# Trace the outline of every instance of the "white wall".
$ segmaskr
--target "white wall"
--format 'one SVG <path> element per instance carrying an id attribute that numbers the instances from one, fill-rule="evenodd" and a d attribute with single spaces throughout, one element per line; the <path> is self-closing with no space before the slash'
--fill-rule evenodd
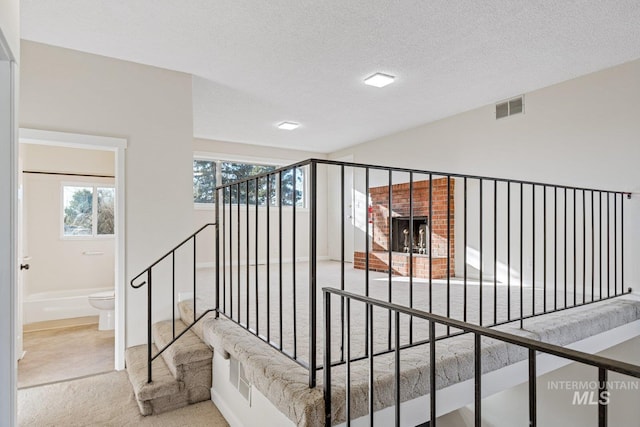
<path id="1" fill-rule="evenodd" d="M 20 125 L 26 128 L 63 131 L 91 135 L 117 136 L 128 139 L 126 154 L 126 278 L 130 279 L 193 231 L 192 176 L 192 122 L 191 77 L 185 74 L 79 52 L 23 41 L 22 46 L 22 63 Z M 140 344 L 146 341 L 146 291 L 131 289 L 127 285 L 126 302 L 127 346 Z M 154 286 L 156 296 L 162 292 L 161 286 Z"/>
<path id="2" fill-rule="evenodd" d="M 496 121 L 494 117 L 494 106 L 491 105 L 352 147 L 332 154 L 331 159 L 353 154 L 355 162 L 379 164 L 428 170 L 479 175 L 634 192 L 640 193 L 640 169 L 637 165 L 640 153 L 637 137 L 640 132 L 637 103 L 640 93 L 640 59 L 616 67 L 525 94 L 525 114 Z M 640 280 L 640 265 L 630 262 L 640 254 L 640 225 L 636 219 L 640 214 L 640 194 L 635 195 L 625 206 L 625 244 L 626 248 L 625 285 L 638 287 Z M 457 250 L 457 256 L 462 256 L 463 251 Z"/>
<path id="3" fill-rule="evenodd" d="M 14 112 L 17 107 L 17 86 L 14 82 L 18 77 L 18 70 L 16 64 L 10 61 L 19 59 L 19 0 L 1 0 L 0 5 L 0 322 L 3 326 L 0 330 L 0 425 L 13 426 L 16 419 L 16 390 L 15 323 L 15 276 L 17 264 L 15 241 L 16 184 L 15 179 L 17 167 L 17 122 Z"/>
<path id="4" fill-rule="evenodd" d="M 11 50 L 17 62 L 19 62 L 20 46 L 20 13 L 19 9 L 20 3 L 18 0 L 0 0 L 0 32 L 6 41 L 9 49 Z"/>

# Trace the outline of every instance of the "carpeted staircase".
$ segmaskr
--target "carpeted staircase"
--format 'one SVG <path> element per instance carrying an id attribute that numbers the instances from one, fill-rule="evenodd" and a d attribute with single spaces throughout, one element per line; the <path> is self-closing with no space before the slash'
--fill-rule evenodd
<path id="1" fill-rule="evenodd" d="M 212 362 L 213 352 L 192 329 L 188 331 L 152 362 L 152 383 L 147 382 L 147 344 L 128 348 L 125 357 L 127 370 L 140 411 L 144 415 L 158 414 L 210 399 L 210 391 L 212 383 Z M 158 322 L 152 326 L 152 335 L 154 342 L 152 354 L 157 354 L 158 348 L 162 348 L 173 339 L 173 331 L 172 320 Z M 193 319 L 192 310 L 192 303 L 189 301 L 178 304 L 183 319 Z M 175 326 L 177 335 L 188 327 L 178 318 Z"/>

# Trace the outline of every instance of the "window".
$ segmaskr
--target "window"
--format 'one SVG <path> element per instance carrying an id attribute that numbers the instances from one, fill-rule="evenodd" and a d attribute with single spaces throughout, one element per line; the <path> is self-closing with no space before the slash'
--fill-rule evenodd
<path id="1" fill-rule="evenodd" d="M 193 163 L 193 181 L 194 203 L 214 203 L 215 199 L 214 190 L 216 186 L 216 162 L 209 160 L 199 160 L 195 159 Z"/>
<path id="2" fill-rule="evenodd" d="M 193 181 L 194 203 L 199 204 L 213 204 L 215 200 L 215 186 L 223 185 L 273 171 L 280 166 L 243 162 L 199 159 L 194 159 L 193 168 Z M 270 206 L 278 206 L 282 199 L 282 206 L 292 206 L 295 200 L 296 207 L 304 207 L 304 194 L 306 174 L 306 168 L 298 168 L 296 172 L 295 183 L 293 177 L 293 169 L 282 173 L 282 186 L 278 183 L 279 173 L 269 177 Z M 243 184 L 238 187 L 234 186 L 225 191 L 224 198 L 225 203 L 247 203 L 247 191 L 250 205 L 255 205 L 257 196 L 259 206 L 264 206 L 267 201 L 267 177 L 258 178 L 257 187 L 255 181 L 249 181 L 247 189 L 247 184 Z"/>
<path id="3" fill-rule="evenodd" d="M 84 237 L 113 236 L 115 227 L 114 215 L 115 209 L 115 188 L 111 187 L 79 184 L 63 185 L 63 225 L 63 237 Z"/>

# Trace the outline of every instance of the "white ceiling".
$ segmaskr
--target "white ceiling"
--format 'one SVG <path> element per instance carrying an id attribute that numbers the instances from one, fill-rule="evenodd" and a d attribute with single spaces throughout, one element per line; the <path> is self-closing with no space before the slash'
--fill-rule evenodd
<path id="1" fill-rule="evenodd" d="M 313 0 L 22 0 L 22 38 L 30 40 L 193 74 L 194 133 L 196 137 L 325 152 L 332 151 L 498 101 L 640 57 L 640 2 L 636 0 Z M 362 79 L 377 71 L 398 76 L 394 84 L 380 89 L 362 85 Z M 302 123 L 296 131 L 281 131 L 273 125 L 285 120 Z"/>

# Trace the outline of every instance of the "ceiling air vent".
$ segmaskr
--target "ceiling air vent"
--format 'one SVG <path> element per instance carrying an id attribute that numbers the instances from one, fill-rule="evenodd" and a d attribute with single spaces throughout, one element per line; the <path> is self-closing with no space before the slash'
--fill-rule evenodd
<path id="1" fill-rule="evenodd" d="M 517 114 L 523 113 L 524 109 L 524 96 L 521 96 L 496 104 L 496 119 L 507 117 L 512 115 Z"/>

